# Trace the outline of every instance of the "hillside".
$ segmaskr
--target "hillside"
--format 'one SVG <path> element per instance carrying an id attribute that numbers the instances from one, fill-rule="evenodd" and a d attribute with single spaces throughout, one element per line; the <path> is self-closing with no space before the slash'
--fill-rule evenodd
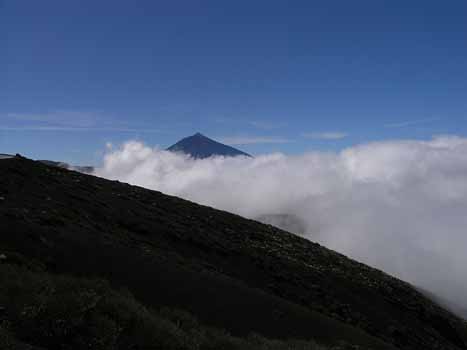
<path id="1" fill-rule="evenodd" d="M 65 169 L 78 171 L 84 173 L 90 174 L 94 172 L 94 167 L 92 166 L 77 166 L 68 164 L 68 163 L 56 161 L 46 160 L 36 160 L 47 165 L 51 166 L 60 167 Z"/>
<path id="2" fill-rule="evenodd" d="M 224 329 L 240 342 L 251 342 L 247 336 L 253 332 L 268 338 L 313 340 L 325 346 L 334 346 L 341 342 L 357 345 L 362 349 L 467 349 L 467 326 L 465 322 L 432 302 L 408 284 L 307 240 L 274 227 L 157 192 L 16 157 L 0 160 L 0 320 L 0 340 L 9 338 L 26 349 L 61 348 L 49 338 L 25 333 L 25 328 L 44 333 L 36 324 L 50 307 L 56 291 L 67 291 L 84 296 L 86 308 L 76 304 L 77 320 L 71 323 L 85 335 L 92 331 L 85 325 L 96 323 L 103 329 L 123 329 L 123 336 L 118 331 L 108 332 L 122 344 L 131 339 L 160 333 L 148 331 L 139 337 L 135 321 L 145 329 L 163 329 L 166 339 L 180 332 L 193 342 L 198 339 L 199 349 L 210 348 L 198 338 L 209 333 L 206 329 Z M 194 334 L 188 334 L 180 319 L 159 311 L 166 309 L 182 310 L 198 320 L 201 325 Z M 95 349 L 125 349 L 124 345 L 102 341 Z M 283 347 L 252 345 L 251 349 L 287 349 Z M 70 342 L 69 333 L 62 331 L 63 343 Z M 308 345 L 289 349 L 314 349 L 315 345 Z M 48 320 L 57 320 L 56 313 L 50 312 Z M 34 313 L 28 306 L 32 303 L 39 305 Z M 22 320 L 25 310 L 33 316 Z M 174 349 L 196 349 L 182 346 L 174 345 Z M 130 308 L 127 319 L 121 311 Z M 212 348 L 242 348 L 217 346 Z"/>
<path id="3" fill-rule="evenodd" d="M 199 133 L 194 134 L 194 135 L 184 138 L 173 145 L 167 148 L 168 151 L 179 152 L 187 154 L 194 158 L 199 159 L 207 158 L 213 156 L 224 156 L 228 157 L 241 156 L 251 157 L 249 154 L 232 147 L 213 140 Z"/>
<path id="4" fill-rule="evenodd" d="M 295 215 L 291 214 L 267 214 L 261 215 L 254 219 L 262 223 L 272 225 L 281 229 L 287 231 L 302 235 L 306 234 L 306 223 L 302 219 Z"/>

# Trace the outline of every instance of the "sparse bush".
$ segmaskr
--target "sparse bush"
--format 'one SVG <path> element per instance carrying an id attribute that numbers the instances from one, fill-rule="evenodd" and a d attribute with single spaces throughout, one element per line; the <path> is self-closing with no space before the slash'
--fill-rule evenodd
<path id="1" fill-rule="evenodd" d="M 107 350 L 286 350 L 318 350 L 325 349 L 309 341 L 288 341 L 270 340 L 259 335 L 252 335 L 246 338 L 235 337 L 225 331 L 204 326 L 190 314 L 184 311 L 165 308 L 158 310 L 150 310 L 135 300 L 129 292 L 117 292 L 104 281 L 52 275 L 43 271 L 31 271 L 22 266 L 7 264 L 0 264 L 0 306 L 4 307 L 0 332 L 0 349 L 24 349 L 77 350 L 84 349 Z"/>

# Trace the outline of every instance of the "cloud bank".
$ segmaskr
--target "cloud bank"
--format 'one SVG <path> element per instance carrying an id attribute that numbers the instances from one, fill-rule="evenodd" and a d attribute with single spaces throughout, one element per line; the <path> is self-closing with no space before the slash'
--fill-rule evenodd
<path id="1" fill-rule="evenodd" d="M 306 237 L 431 291 L 467 309 L 467 214 L 467 138 L 444 136 L 425 141 L 398 141 L 370 143 L 346 149 L 338 153 L 315 152 L 297 156 L 272 154 L 249 158 L 242 157 L 230 158 L 217 157 L 201 160 L 194 160 L 186 156 L 152 148 L 135 141 L 127 142 L 117 149 L 109 149 L 100 168 L 95 173 L 103 177 L 123 181 L 175 195 L 252 218 L 262 215 L 279 213 L 294 214 L 306 223 Z"/>

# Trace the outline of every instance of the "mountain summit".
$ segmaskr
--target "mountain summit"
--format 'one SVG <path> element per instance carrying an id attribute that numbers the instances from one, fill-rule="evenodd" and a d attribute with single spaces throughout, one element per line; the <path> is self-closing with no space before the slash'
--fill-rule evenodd
<path id="1" fill-rule="evenodd" d="M 228 157 L 243 156 L 251 157 L 251 155 L 229 146 L 213 140 L 200 133 L 193 134 L 194 135 L 184 138 L 168 148 L 167 151 L 180 152 L 191 155 L 193 158 L 200 159 L 207 158 L 213 156 L 224 156 Z"/>

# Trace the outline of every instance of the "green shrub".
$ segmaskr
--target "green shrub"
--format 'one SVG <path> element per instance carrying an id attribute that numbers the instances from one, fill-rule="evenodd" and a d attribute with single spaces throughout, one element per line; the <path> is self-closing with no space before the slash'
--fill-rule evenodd
<path id="1" fill-rule="evenodd" d="M 25 267 L 12 264 L 0 264 L 0 306 L 4 308 L 0 330 L 0 349 L 16 349 L 85 350 L 208 350 L 319 350 L 324 349 L 313 342 L 303 341 L 286 341 L 270 340 L 258 335 L 252 335 L 246 338 L 235 337 L 225 331 L 204 326 L 190 314 L 184 311 L 165 308 L 158 310 L 150 310 L 140 303 L 128 292 L 116 292 L 107 282 L 100 280 L 80 279 L 67 276 L 56 276 L 40 270 L 30 270 Z"/>

